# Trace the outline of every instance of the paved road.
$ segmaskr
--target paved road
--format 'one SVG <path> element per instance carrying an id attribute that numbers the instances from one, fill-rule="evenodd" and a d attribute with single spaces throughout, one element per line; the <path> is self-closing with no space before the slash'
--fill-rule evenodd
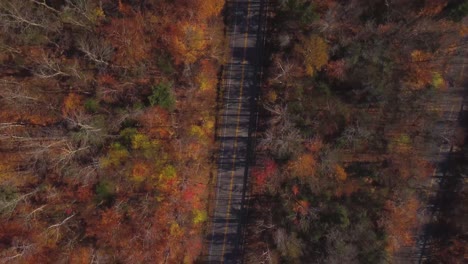
<path id="1" fill-rule="evenodd" d="M 223 79 L 223 110 L 221 120 L 218 127 L 218 137 L 221 146 L 219 154 L 215 204 L 211 233 L 208 239 L 209 244 L 208 263 L 241 263 L 241 258 L 240 243 L 242 243 L 240 232 L 242 216 L 242 204 L 245 187 L 245 175 L 247 175 L 247 165 L 249 142 L 249 130 L 251 126 L 251 119 L 256 91 L 258 86 L 257 77 L 259 53 L 258 40 L 260 17 L 263 1 L 237 0 L 227 2 L 228 32 L 231 54 L 229 63 L 224 66 Z"/>

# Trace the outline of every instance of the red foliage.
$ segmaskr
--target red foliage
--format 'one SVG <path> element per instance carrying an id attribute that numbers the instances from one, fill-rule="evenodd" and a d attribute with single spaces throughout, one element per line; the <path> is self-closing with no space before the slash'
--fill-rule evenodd
<path id="1" fill-rule="evenodd" d="M 170 126 L 169 121 L 170 123 L 170 117 L 168 112 L 164 109 L 160 107 L 155 106 L 147 109 L 138 119 L 143 126 L 143 128 L 146 134 L 151 137 L 162 138 L 166 138 L 170 136 L 171 132 L 169 128 Z"/>
<path id="2" fill-rule="evenodd" d="M 254 177 L 254 181 L 257 186 L 261 187 L 265 186 L 265 185 L 270 177 L 274 175 L 274 174 L 277 170 L 277 165 L 274 160 L 269 159 L 264 162 L 264 164 L 263 168 L 254 168 L 252 171 L 252 176 Z"/>
<path id="3" fill-rule="evenodd" d="M 294 196 L 296 196 L 300 193 L 299 188 L 297 185 L 293 185 L 292 190 L 292 194 L 293 192 Z"/>
<path id="4" fill-rule="evenodd" d="M 182 197 L 183 201 L 188 202 L 192 201 L 194 199 L 195 195 L 195 193 L 193 189 L 192 188 L 188 188 L 183 192 Z"/>
<path id="5" fill-rule="evenodd" d="M 343 80 L 345 76 L 346 68 L 345 61 L 343 60 L 339 60 L 335 61 L 331 61 L 327 64 L 326 68 L 326 72 L 327 74 L 330 78 L 334 78 L 339 80 Z"/>
<path id="6" fill-rule="evenodd" d="M 101 85 L 116 85 L 118 83 L 112 75 L 107 74 L 103 74 L 98 76 L 98 83 Z"/>

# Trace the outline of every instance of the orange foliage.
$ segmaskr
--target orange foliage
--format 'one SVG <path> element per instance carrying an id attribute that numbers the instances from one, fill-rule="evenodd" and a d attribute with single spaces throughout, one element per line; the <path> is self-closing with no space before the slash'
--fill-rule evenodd
<path id="1" fill-rule="evenodd" d="M 190 236 L 190 237 L 185 244 L 186 244 L 185 250 L 185 254 L 184 263 L 195 263 L 196 258 L 197 258 L 201 251 L 202 250 L 203 242 L 201 238 L 193 236 Z"/>
<path id="2" fill-rule="evenodd" d="M 145 21 L 140 13 L 130 18 L 112 19 L 110 25 L 106 28 L 107 38 L 116 50 L 114 57 L 114 61 L 117 65 L 128 66 L 133 66 L 145 60 L 149 57 L 149 53 L 150 47 L 148 42 L 145 38 L 144 29 Z"/>
<path id="3" fill-rule="evenodd" d="M 170 126 L 170 117 L 168 111 L 158 106 L 153 107 L 149 108 L 140 116 L 139 115 L 138 121 L 141 123 L 146 134 L 151 137 L 165 138 L 169 137 L 172 133 Z"/>
<path id="4" fill-rule="evenodd" d="M 289 168 L 293 176 L 301 178 L 311 177 L 315 175 L 316 167 L 317 163 L 313 155 L 308 153 L 307 153 L 300 155 L 297 159 L 290 162 L 289 163 Z"/>
<path id="5" fill-rule="evenodd" d="M 149 1 L 143 5 L 133 1 L 91 1 L 88 6 L 91 19 L 102 18 L 99 22 L 68 18 L 67 26 L 56 36 L 65 36 L 64 41 L 51 46 L 45 43 L 56 38 L 53 31 L 49 37 L 34 36 L 42 46 L 12 47 L 7 64 L 19 63 L 33 72 L 46 53 L 68 78 L 52 78 L 41 79 L 32 74 L 26 77 L 15 68 L 8 72 L 4 72 L 4 76 L 13 76 L 26 96 L 19 106 L 12 104 L 0 104 L 0 118 L 2 122 L 21 122 L 11 135 L 32 135 L 25 139 L 28 149 L 15 146 L 19 153 L 0 153 L 0 183 L 6 183 L 17 188 L 18 196 L 41 185 L 38 192 L 19 201 L 11 218 L 16 224 L 0 223 L 0 253 L 14 240 L 25 246 L 33 245 L 34 256 L 24 256 L 16 261 L 27 263 L 51 263 L 59 261 L 77 264 L 89 263 L 95 255 L 107 256 L 103 261 L 113 261 L 141 263 L 193 263 L 201 251 L 203 242 L 201 232 L 202 223 L 206 221 L 205 202 L 209 150 L 214 121 L 210 106 L 214 108 L 217 73 L 216 64 L 208 60 L 198 61 L 206 56 L 207 49 L 215 36 L 222 36 L 222 30 L 213 35 L 218 28 L 208 25 L 219 23 L 218 17 L 224 4 L 223 0 L 195 0 Z M 117 144 L 120 126 L 112 123 L 118 115 L 125 116 L 127 105 L 143 106 L 146 101 L 148 88 L 162 78 L 183 85 L 194 82 L 202 89 L 192 94 L 181 90 L 181 97 L 188 95 L 194 118 L 187 119 L 179 113 L 188 110 L 179 108 L 172 114 L 158 106 L 136 111 L 130 110 L 132 121 L 136 112 L 141 113 L 137 118 L 138 124 L 122 133 L 125 143 Z M 84 110 L 84 100 L 91 110 L 97 101 L 101 104 L 99 114 L 93 121 L 107 130 L 89 134 L 71 133 L 70 126 L 39 127 L 28 124 L 45 126 Z M 90 32 L 103 41 L 90 42 L 90 53 L 107 53 L 110 44 L 112 52 L 112 62 L 93 67 L 77 56 L 73 60 L 59 57 L 60 52 L 76 45 L 76 39 L 86 39 Z M 152 74 L 161 65 L 157 57 L 150 57 L 155 50 L 160 54 L 171 54 L 177 63 L 192 63 L 199 66 L 199 71 L 178 81 L 182 68 L 178 67 Z M 80 148 L 72 159 L 64 159 L 59 166 L 48 162 L 47 156 L 43 163 L 40 150 L 33 154 L 39 160 L 37 168 L 30 165 L 36 160 L 24 162 L 31 149 L 37 146 L 46 148 L 53 139 L 65 142 L 45 152 L 55 162 L 65 152 Z M 99 159 L 109 166 L 101 166 L 99 175 L 88 176 L 89 185 L 77 186 L 73 176 L 84 174 L 80 169 Z M 174 140 L 154 140 L 158 138 L 168 139 L 173 136 L 176 127 L 182 148 L 189 153 L 177 160 Z M 185 137 L 189 126 L 175 121 L 186 122 L 199 128 L 205 138 Z M 20 141 L 12 142 L 8 135 L 0 143 L 6 149 Z M 47 231 L 48 227 L 76 214 L 61 226 Z M 152 179 L 135 187 L 124 176 L 136 181 Z M 101 176 L 105 179 L 111 178 L 108 183 L 94 186 Z M 141 147 L 133 147 L 136 136 L 141 136 Z M 85 239 L 74 240 L 74 235 L 85 232 Z M 86 22 L 86 30 L 70 24 Z M 265 171 L 268 175 L 276 167 L 267 165 Z M 66 257 L 70 240 L 75 244 Z M 70 86 L 81 93 L 68 93 Z M 142 6 L 153 10 L 137 11 Z M 108 158 L 101 152 L 110 149 Z M 102 203 L 96 203 L 94 198 L 102 198 Z M 115 137 L 105 137 L 109 132 Z M 64 145 L 70 141 L 69 149 Z"/>
<path id="6" fill-rule="evenodd" d="M 299 200 L 301 201 L 297 201 L 297 202 L 294 206 L 293 211 L 301 215 L 305 215 L 308 214 L 309 209 L 310 205 L 308 201 L 304 200 Z"/>
<path id="7" fill-rule="evenodd" d="M 117 84 L 118 83 L 112 75 L 106 74 L 101 74 L 100 76 L 99 74 L 97 79 L 99 84 L 102 85 L 110 85 L 112 86 Z"/>
<path id="8" fill-rule="evenodd" d="M 198 160 L 202 157 L 203 151 L 204 150 L 202 145 L 197 142 L 192 142 L 188 144 L 186 150 L 187 157 L 194 160 Z"/>
<path id="9" fill-rule="evenodd" d="M 93 193 L 91 189 L 87 186 L 80 186 L 76 192 L 76 197 L 78 201 L 82 202 L 86 202 L 91 201 L 92 197 L 93 197 Z"/>
<path id="10" fill-rule="evenodd" d="M 146 164 L 142 162 L 137 162 L 139 161 L 135 162 L 132 171 L 132 176 L 135 181 L 140 182 L 147 178 L 150 174 L 151 172 L 150 167 Z"/>
<path id="11" fill-rule="evenodd" d="M 224 0 L 208 0 L 210 1 L 202 0 L 197 0 L 197 11 L 196 13 L 199 19 L 203 21 L 215 16 L 219 15 L 224 5 Z"/>
<path id="12" fill-rule="evenodd" d="M 430 62 L 433 57 L 433 55 L 427 52 L 416 50 L 411 53 L 411 63 L 409 66 L 409 78 L 407 82 L 410 86 L 410 88 L 421 89 L 428 85 L 432 83 L 433 77 L 433 71 Z"/>
<path id="13" fill-rule="evenodd" d="M 297 185 L 293 185 L 292 190 L 292 194 L 293 192 L 294 196 L 296 196 L 300 193 L 299 188 Z"/>
<path id="14" fill-rule="evenodd" d="M 323 146 L 323 144 L 322 140 L 318 138 L 314 138 L 305 145 L 306 149 L 310 151 L 311 153 L 315 155 L 320 151 Z"/>
<path id="15" fill-rule="evenodd" d="M 205 29 L 206 29 L 204 25 L 197 25 L 190 23 L 181 21 L 170 27 L 169 49 L 175 60 L 176 65 L 181 63 L 190 64 L 194 63 L 198 59 L 199 59 L 204 52 L 207 46 L 207 40 L 205 34 Z"/>
<path id="16" fill-rule="evenodd" d="M 418 215 L 417 211 L 420 205 L 418 200 L 412 196 L 409 200 L 398 206 L 394 201 L 387 201 L 385 205 L 385 209 L 389 211 L 389 216 L 386 225 L 387 231 L 389 235 L 389 243 L 387 248 L 390 252 L 394 252 L 403 246 L 410 246 L 415 242 L 413 237 L 414 233 L 414 229 L 418 224 L 417 214 Z"/>
<path id="17" fill-rule="evenodd" d="M 67 96 L 64 100 L 62 110 L 62 114 L 65 116 L 69 116 L 73 114 L 82 110 L 83 106 L 82 102 L 83 98 L 81 96 L 74 93 L 71 93 L 67 95 Z"/>
<path id="18" fill-rule="evenodd" d="M 343 167 L 339 165 L 336 165 L 334 169 L 334 173 L 336 178 L 341 181 L 345 181 L 347 178 L 347 174 Z"/>
<path id="19" fill-rule="evenodd" d="M 59 115 L 55 115 L 50 111 L 43 111 L 46 109 L 36 109 L 38 108 L 30 109 L 13 109 L 3 108 L 0 104 L 0 120 L 5 123 L 12 122 L 17 122 L 28 123 L 34 125 L 46 126 L 53 123 L 57 122 L 59 119 Z"/>
<path id="20" fill-rule="evenodd" d="M 347 181 L 341 185 L 337 187 L 337 189 L 335 193 L 336 196 L 341 197 L 339 196 L 344 196 L 348 197 L 352 194 L 359 190 L 360 186 L 358 182 L 356 180 L 352 180 L 352 179 Z"/>
<path id="21" fill-rule="evenodd" d="M 446 0 L 431 0 L 429 1 L 425 1 L 424 7 L 423 7 L 419 13 L 419 16 L 434 16 L 438 14 L 443 10 L 446 5 L 447 7 L 448 1 Z"/>
<path id="22" fill-rule="evenodd" d="M 113 237 L 115 232 L 115 228 L 119 226 L 121 221 L 122 217 L 115 209 L 109 208 L 102 212 L 101 215 L 100 220 L 95 223 L 88 225 L 86 231 L 87 235 L 91 236 L 95 236 L 104 243 L 108 243 L 114 240 Z"/>
<path id="23" fill-rule="evenodd" d="M 70 256 L 69 263 L 72 264 L 89 264 L 92 259 L 92 250 L 91 248 L 79 247 L 79 248 L 72 250 Z"/>
<path id="24" fill-rule="evenodd" d="M 37 62 L 42 61 L 45 54 L 44 48 L 39 46 L 27 46 L 21 48 L 25 54 L 28 54 L 27 59 L 31 60 L 33 62 Z"/>
<path id="25" fill-rule="evenodd" d="M 200 198 L 202 195 L 206 187 L 206 185 L 202 184 L 196 184 L 194 185 L 186 188 L 182 193 L 182 201 L 183 201 L 188 204 L 191 209 L 200 209 L 202 208 L 202 204 Z"/>
<path id="26" fill-rule="evenodd" d="M 215 88 L 217 81 L 217 70 L 215 66 L 212 61 L 206 59 L 201 61 L 200 65 L 200 69 L 197 78 L 196 78 L 200 88 L 200 90 L 212 90 Z"/>
<path id="27" fill-rule="evenodd" d="M 133 11 L 132 8 L 128 5 L 121 2 L 123 1 L 119 0 L 118 0 L 118 9 L 122 14 L 127 15 L 131 15 L 135 13 Z"/>

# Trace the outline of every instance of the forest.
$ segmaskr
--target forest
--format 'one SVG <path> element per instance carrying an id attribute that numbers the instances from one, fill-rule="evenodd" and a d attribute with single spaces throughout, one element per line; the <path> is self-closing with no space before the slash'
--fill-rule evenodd
<path id="1" fill-rule="evenodd" d="M 223 63 L 224 46 L 223 23 L 220 13 L 224 5 L 224 0 L 180 0 L 168 1 L 146 0 L 0 0 L 0 263 L 193 263 L 202 249 L 203 234 L 207 220 L 207 205 L 214 146 L 215 107 L 219 65 Z"/>
<path id="2" fill-rule="evenodd" d="M 247 263 L 406 263 L 418 263 L 419 252 L 399 262 L 398 258 L 406 248 L 417 247 L 418 236 L 422 231 L 420 216 L 426 205 L 427 187 L 436 165 L 431 160 L 441 139 L 435 127 L 443 112 L 441 103 L 446 93 L 456 86 L 466 85 L 463 74 L 466 52 L 468 2 L 452 0 L 279 0 L 271 3 L 267 49 L 271 55 L 265 59 L 265 76 L 262 88 L 261 110 L 256 153 L 257 159 L 251 175 L 253 200 L 250 206 L 246 255 Z M 463 176 L 466 171 L 466 132 L 461 128 L 457 133 L 456 154 L 449 163 L 452 176 L 444 186 L 454 191 L 442 196 L 441 217 L 434 228 L 436 249 L 422 263 L 465 263 L 468 250 L 466 231 L 466 191 L 463 187 Z"/>
<path id="3" fill-rule="evenodd" d="M 216 126 L 219 107 L 219 82 L 228 56 L 223 15 L 225 0 L 0 0 L 0 263 L 195 263 L 204 250 L 216 172 Z M 260 116 L 255 154 L 256 160 L 250 176 L 247 236 L 245 250 L 245 263 L 392 263 L 403 249 L 415 246 L 421 228 L 419 214 L 425 203 L 426 187 L 435 166 L 431 161 L 439 138 L 434 127 L 441 114 L 440 100 L 454 86 L 467 85 L 463 75 L 466 52 L 468 1 L 455 0 L 270 0 L 269 4 L 263 78 L 259 102 Z M 467 119 L 464 112 L 464 125 L 457 133 L 456 151 L 449 160 L 451 179 L 444 184 L 451 191 L 441 195 L 440 216 L 433 228 L 435 241 L 427 263 L 462 263 L 468 252 L 464 178 L 468 172 Z"/>

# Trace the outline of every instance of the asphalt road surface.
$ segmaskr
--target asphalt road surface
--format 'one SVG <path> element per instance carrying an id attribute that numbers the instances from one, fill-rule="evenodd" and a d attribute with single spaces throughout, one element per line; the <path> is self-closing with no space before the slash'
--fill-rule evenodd
<path id="1" fill-rule="evenodd" d="M 240 232 L 242 216 L 242 206 L 248 162 L 249 132 L 255 96 L 258 85 L 257 81 L 259 53 L 258 39 L 261 9 L 263 1 L 227 1 L 228 37 L 231 54 L 229 63 L 224 66 L 223 79 L 223 105 L 222 114 L 218 128 L 218 138 L 220 143 L 214 213 L 212 218 L 211 233 L 208 238 L 209 248 L 207 259 L 207 263 L 241 263 L 241 236 Z"/>

